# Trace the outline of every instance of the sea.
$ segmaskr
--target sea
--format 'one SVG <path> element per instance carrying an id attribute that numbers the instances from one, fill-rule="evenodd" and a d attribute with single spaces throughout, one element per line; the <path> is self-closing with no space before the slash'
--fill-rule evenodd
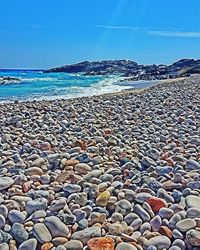
<path id="1" fill-rule="evenodd" d="M 156 84 L 156 81 L 135 81 L 133 82 L 127 81 L 122 77 L 118 75 L 98 76 L 86 76 L 83 74 L 54 73 L 44 73 L 40 70 L 7 70 L 3 69 L 5 70 L 0 70 L 0 76 L 6 76 L 19 78 L 22 81 L 10 84 L 0 85 L 0 102 L 26 101 L 39 100 L 67 99 L 81 97 L 91 96 L 121 91 L 136 88 L 143 88 L 151 86 Z"/>

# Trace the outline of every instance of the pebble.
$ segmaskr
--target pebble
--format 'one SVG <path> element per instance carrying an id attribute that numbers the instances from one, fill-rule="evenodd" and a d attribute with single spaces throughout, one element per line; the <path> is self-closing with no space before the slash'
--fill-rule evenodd
<path id="1" fill-rule="evenodd" d="M 34 175 L 39 175 L 40 176 L 43 174 L 43 170 L 41 168 L 37 167 L 31 167 L 27 169 L 26 168 L 25 175 L 31 176 Z"/>
<path id="2" fill-rule="evenodd" d="M 18 250 L 31 250 L 29 249 L 33 250 L 36 250 L 37 244 L 37 240 L 33 238 L 31 239 L 29 239 L 25 241 L 19 246 Z"/>
<path id="3" fill-rule="evenodd" d="M 115 212 L 120 213 L 125 216 L 126 215 L 132 211 L 132 204 L 127 200 L 123 199 L 118 202 L 116 204 Z"/>
<path id="4" fill-rule="evenodd" d="M 138 249 L 134 246 L 128 243 L 122 242 L 123 243 L 119 243 L 116 248 L 116 250 L 126 250 L 124 249 L 129 250 L 136 250 Z"/>
<path id="5" fill-rule="evenodd" d="M 157 236 L 152 238 L 148 241 L 147 245 L 148 243 L 148 246 L 154 246 L 158 249 L 156 250 L 168 249 L 170 247 L 171 243 L 170 239 L 168 237 L 164 236 Z"/>
<path id="6" fill-rule="evenodd" d="M 50 242 L 52 239 L 51 235 L 49 231 L 46 226 L 42 223 L 36 223 L 33 227 L 33 234 L 37 240 L 41 243 Z"/>
<path id="7" fill-rule="evenodd" d="M 106 191 L 105 191 L 100 194 L 99 195 L 96 199 L 96 205 L 102 207 L 106 207 L 108 203 L 110 196 L 110 192 Z"/>
<path id="8" fill-rule="evenodd" d="M 200 209 L 200 197 L 198 196 L 192 195 L 188 195 L 185 199 L 186 204 L 187 208 L 196 208 Z"/>
<path id="9" fill-rule="evenodd" d="M 148 211 L 146 211 L 138 204 L 134 206 L 134 212 L 140 216 L 143 221 L 143 222 L 147 222 L 150 221 L 150 217 L 148 213 L 146 212 Z"/>
<path id="10" fill-rule="evenodd" d="M 196 247 L 200 246 L 200 231 L 194 230 L 196 229 L 193 229 L 189 230 L 186 234 L 186 238 L 188 241 L 192 246 L 196 246 Z"/>
<path id="11" fill-rule="evenodd" d="M 3 228 L 5 225 L 6 220 L 5 220 L 4 216 L 0 214 L 0 229 L 4 229 Z"/>
<path id="12" fill-rule="evenodd" d="M 100 237 L 101 235 L 101 229 L 98 227 L 91 227 L 80 231 L 78 231 L 72 234 L 72 239 L 75 240 L 80 240 L 84 245 L 92 238 L 96 237 Z"/>
<path id="13" fill-rule="evenodd" d="M 179 231 L 183 232 L 187 232 L 187 231 L 196 227 L 196 223 L 195 220 L 188 218 L 186 219 L 184 219 L 178 222 L 177 221 L 176 227 Z"/>
<path id="14" fill-rule="evenodd" d="M 88 164 L 84 163 L 80 163 L 76 164 L 74 168 L 77 173 L 82 174 L 87 174 L 91 169 L 91 168 Z"/>
<path id="15" fill-rule="evenodd" d="M 44 223 L 48 229 L 53 238 L 58 237 L 67 237 L 68 233 L 69 233 L 69 229 L 68 228 L 58 217 L 54 216 L 49 216 L 51 217 L 46 217 L 44 221 Z"/>
<path id="16" fill-rule="evenodd" d="M 196 161 L 191 159 L 186 162 L 186 166 L 188 169 L 189 170 L 196 170 L 200 169 L 200 163 L 199 163 Z"/>
<path id="17" fill-rule="evenodd" d="M 12 226 L 11 230 L 11 234 L 16 241 L 20 243 L 24 242 L 24 241 L 28 240 L 29 236 L 28 232 L 26 230 L 22 224 L 18 223 L 14 223 Z"/>
<path id="18" fill-rule="evenodd" d="M 162 224 L 162 220 L 160 216 L 159 215 L 155 216 L 150 222 L 150 226 L 151 224 L 152 231 L 157 232 L 159 231 Z"/>
<path id="19" fill-rule="evenodd" d="M 88 246 L 90 250 L 114 250 L 115 248 L 114 249 L 115 244 L 113 239 L 108 237 L 102 237 L 100 238 L 95 238 L 91 239 L 87 242 L 87 246 Z"/>
<path id="20" fill-rule="evenodd" d="M 26 210 L 29 215 L 30 215 L 37 211 L 38 210 L 46 210 L 47 206 L 47 199 L 45 198 L 37 198 L 39 199 L 32 200 L 27 202 L 26 205 Z"/>
<path id="21" fill-rule="evenodd" d="M 188 209 L 186 214 L 188 218 L 200 218 L 200 209 L 198 208 L 193 207 Z"/>
<path id="22" fill-rule="evenodd" d="M 4 190 L 8 188 L 12 185 L 13 185 L 14 181 L 12 178 L 8 177 L 0 177 L 0 191 Z"/>
<path id="23" fill-rule="evenodd" d="M 13 224 L 17 222 L 17 223 L 21 223 L 21 224 L 25 221 L 26 217 L 25 213 L 23 213 L 17 210 L 14 209 L 12 210 L 8 213 L 8 217 L 9 221 Z"/>
<path id="24" fill-rule="evenodd" d="M 66 243 L 64 245 L 66 249 L 67 250 L 83 250 L 83 243 L 81 241 L 77 240 L 71 240 Z"/>
<path id="25" fill-rule="evenodd" d="M 7 243 L 4 243 L 0 244 L 0 250 L 9 250 L 9 245 Z"/>

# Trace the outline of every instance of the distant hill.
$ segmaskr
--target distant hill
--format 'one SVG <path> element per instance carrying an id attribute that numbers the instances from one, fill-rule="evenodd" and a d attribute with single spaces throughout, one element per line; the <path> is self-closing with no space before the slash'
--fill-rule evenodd
<path id="1" fill-rule="evenodd" d="M 87 61 L 82 62 L 75 64 L 67 65 L 59 67 L 54 68 L 44 71 L 46 73 L 56 72 L 75 73 L 82 73 L 85 75 L 103 75 L 118 74 L 124 77 L 128 77 L 134 80 L 143 80 L 164 79 L 173 78 L 183 76 L 188 76 L 196 73 L 200 73 L 200 60 L 188 59 L 182 59 L 170 65 L 163 65 L 165 64 L 157 65 L 140 65 L 136 62 L 129 60 L 108 60 L 91 62 Z"/>

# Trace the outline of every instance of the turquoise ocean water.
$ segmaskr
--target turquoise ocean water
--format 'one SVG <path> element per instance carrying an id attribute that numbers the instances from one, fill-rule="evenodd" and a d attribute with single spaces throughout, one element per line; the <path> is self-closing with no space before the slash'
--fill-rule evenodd
<path id="1" fill-rule="evenodd" d="M 46 74 L 41 71 L 21 70 L 0 70 L 0 76 L 7 76 L 20 78 L 22 82 L 8 85 L 0 85 L 0 102 L 14 101 L 17 100 L 21 101 L 32 100 L 50 100 L 54 99 L 71 98 L 86 96 L 97 95 L 101 94 L 114 92 L 132 88 L 138 88 L 147 87 L 155 84 L 155 82 L 147 82 L 143 81 L 133 82 L 119 82 L 122 78 L 118 76 L 114 75 L 110 76 L 86 76 L 79 74 L 56 73 L 52 73 Z"/>

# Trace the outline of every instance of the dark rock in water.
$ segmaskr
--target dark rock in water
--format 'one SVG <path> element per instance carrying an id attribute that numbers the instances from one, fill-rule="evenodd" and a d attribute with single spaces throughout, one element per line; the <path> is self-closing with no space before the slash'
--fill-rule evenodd
<path id="1" fill-rule="evenodd" d="M 5 85 L 10 84 L 19 83 L 22 81 L 18 78 L 12 77 L 7 76 L 9 77 L 3 77 L 5 76 L 1 77 L 0 75 L 0 85 Z"/>
<path id="2" fill-rule="evenodd" d="M 129 60 L 108 60 L 91 62 L 87 61 L 81 62 L 76 64 L 68 65 L 63 66 L 54 68 L 44 71 L 46 73 L 56 72 L 77 73 L 82 73 L 85 75 L 102 75 L 119 74 L 123 77 L 127 78 L 126 80 L 136 81 L 139 80 L 155 80 L 168 79 L 183 76 L 188 76 L 196 73 L 200 73 L 200 60 L 188 59 L 183 59 L 170 65 L 140 65 L 133 61 Z"/>

